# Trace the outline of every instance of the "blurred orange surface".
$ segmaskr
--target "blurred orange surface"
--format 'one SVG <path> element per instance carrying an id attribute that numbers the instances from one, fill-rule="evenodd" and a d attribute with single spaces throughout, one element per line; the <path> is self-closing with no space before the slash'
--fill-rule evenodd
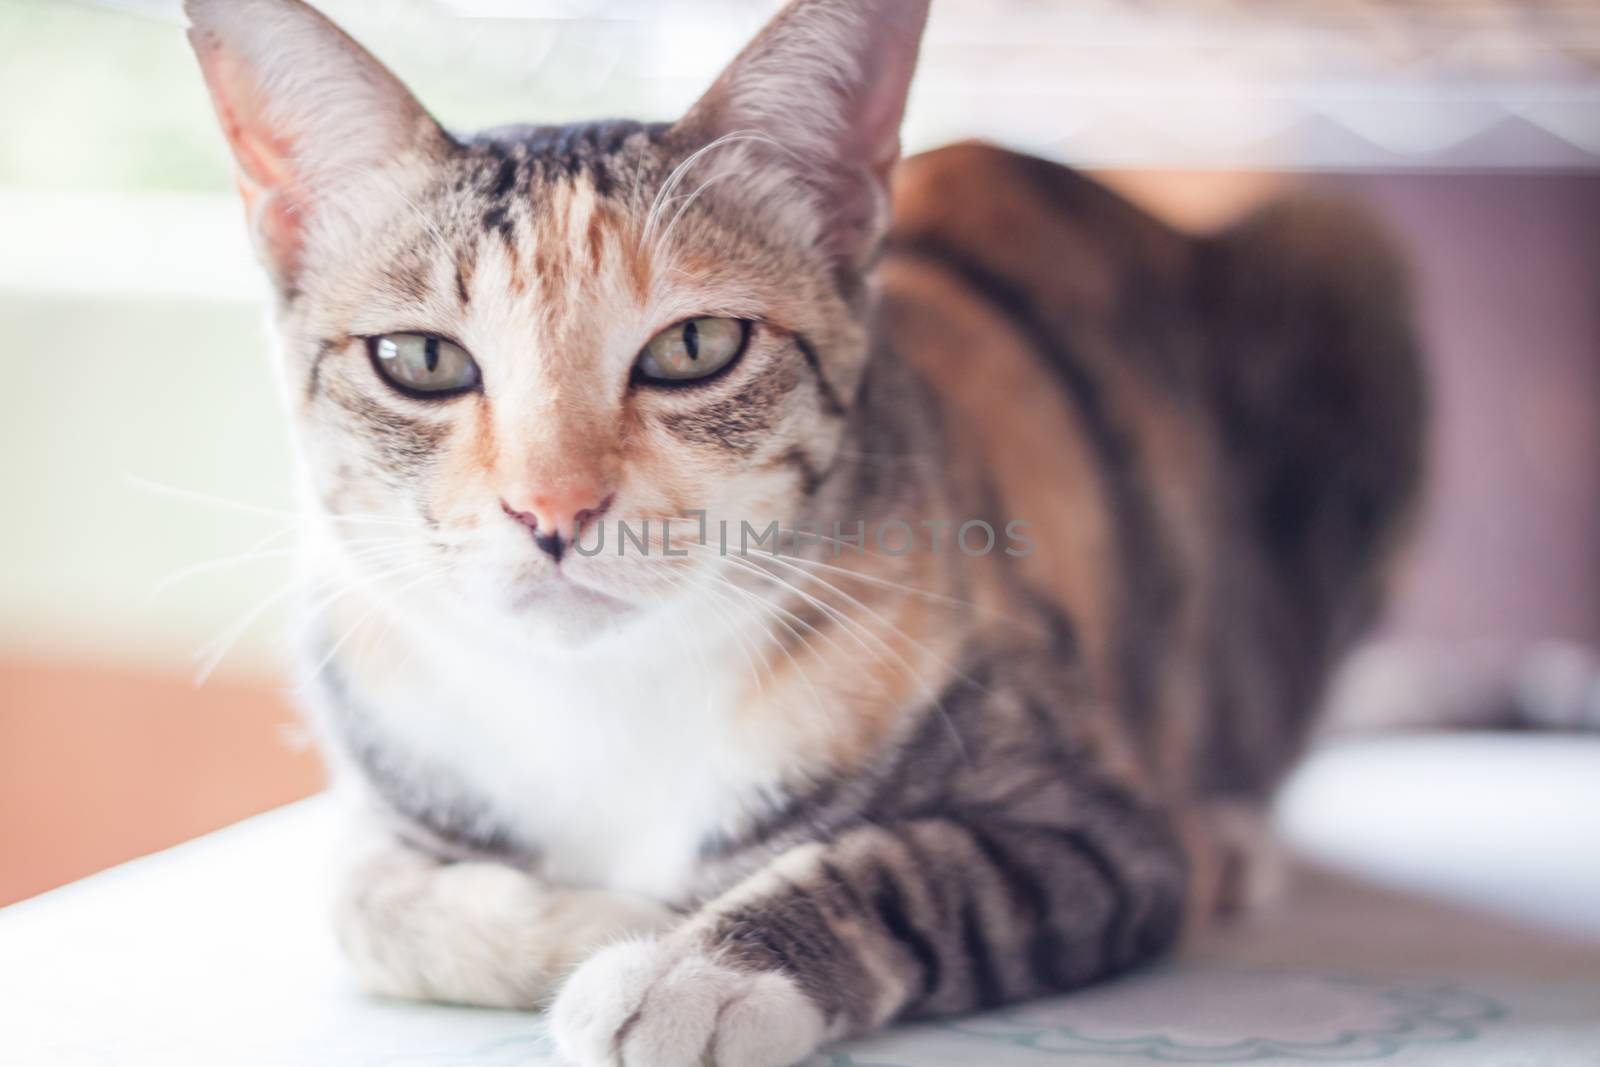
<path id="1" fill-rule="evenodd" d="M 108 667 L 0 660 L 0 906 L 30 896 L 131 858 L 153 852 L 318 790 L 324 782 L 324 771 L 280 686 L 215 680 L 197 689 L 187 678 L 144 675 Z"/>

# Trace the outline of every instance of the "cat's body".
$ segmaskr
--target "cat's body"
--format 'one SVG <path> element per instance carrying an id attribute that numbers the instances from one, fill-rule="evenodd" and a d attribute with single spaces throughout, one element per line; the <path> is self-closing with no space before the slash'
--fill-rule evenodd
<path id="1" fill-rule="evenodd" d="M 378 816 L 376 847 L 354 866 L 340 918 L 344 945 L 371 986 L 402 995 L 533 1007 L 557 992 L 556 1037 L 580 1063 L 779 1065 L 896 1017 L 952 1013 L 1085 984 L 1163 952 L 1228 889 L 1233 815 L 1257 805 L 1297 751 L 1328 670 L 1375 608 L 1384 562 L 1416 488 L 1419 384 L 1393 270 L 1379 241 L 1349 214 L 1319 204 L 1281 209 L 1207 242 L 1185 239 L 1062 167 L 975 145 L 909 159 L 894 172 L 892 227 L 881 209 L 922 10 L 914 3 L 803 0 L 786 12 L 679 125 L 601 124 L 447 139 L 372 60 L 290 0 L 198 1 L 196 38 L 281 295 L 279 318 L 314 516 L 308 544 L 312 576 L 340 591 L 315 603 L 304 662 L 327 738 Z M 741 322 L 738 354 L 684 381 L 664 381 L 653 352 L 697 355 Z M 645 550 L 582 553 L 583 531 L 652 520 Z M 334 135 L 326 103 L 351 96 L 389 121 Z M 255 52 L 240 34 L 266 25 L 301 48 Z M 742 520 L 759 535 L 776 520 L 780 550 L 741 543 Z"/>

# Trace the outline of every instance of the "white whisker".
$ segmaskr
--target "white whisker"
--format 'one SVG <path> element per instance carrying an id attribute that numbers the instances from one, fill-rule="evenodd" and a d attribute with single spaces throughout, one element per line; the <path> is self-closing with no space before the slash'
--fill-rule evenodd
<path id="1" fill-rule="evenodd" d="M 940 715 L 964 759 L 969 757 L 964 744 L 940 698 L 917 668 L 873 630 L 844 612 L 811 595 L 793 583 L 756 565 L 749 557 L 734 555 L 725 557 L 731 560 L 742 559 L 756 572 L 805 600 L 843 627 L 845 633 L 859 644 L 862 650 L 881 662 L 886 662 L 881 653 L 872 652 L 862 637 L 869 638 L 894 660 Z M 980 684 L 860 601 L 815 574 L 795 568 L 799 574 L 869 615 L 889 631 L 899 636 L 954 676 L 976 687 Z M 785 566 L 789 562 L 777 555 L 765 558 Z"/>
<path id="2" fill-rule="evenodd" d="M 298 550 L 291 546 L 268 549 L 264 546 L 290 535 L 293 531 L 283 530 L 270 535 L 245 552 L 231 556 L 189 565 L 169 573 L 158 580 L 152 590 L 151 597 L 157 597 L 175 585 L 196 576 L 218 570 L 226 569 L 264 560 L 286 558 L 292 555 Z"/>
<path id="3" fill-rule="evenodd" d="M 792 619 L 811 632 L 823 637 L 833 643 L 831 636 L 817 629 L 786 608 L 736 584 L 711 573 L 710 578 L 720 586 L 748 599 L 757 609 L 776 613 L 777 620 L 802 648 L 810 648 L 807 640 L 787 619 Z M 821 714 L 824 710 L 820 696 L 809 674 L 799 663 L 781 639 L 777 645 L 806 686 L 812 697 L 813 708 Z"/>
<path id="4" fill-rule="evenodd" d="M 760 141 L 768 143 L 781 150 L 783 146 L 769 136 L 753 129 L 743 129 L 730 132 L 719 137 L 692 153 L 676 166 L 663 182 L 649 210 L 640 238 L 640 247 L 656 251 L 658 244 L 652 241 L 662 211 L 678 185 L 692 168 L 709 153 L 731 144 L 749 141 Z"/>
<path id="5" fill-rule="evenodd" d="M 201 647 L 195 654 L 198 664 L 194 685 L 201 686 L 211 676 L 227 654 L 249 629 L 276 606 L 299 590 L 299 576 L 295 576 L 278 589 L 258 603 L 216 637 Z M 398 551 L 402 546 L 380 545 L 371 550 L 372 555 L 381 558 L 384 551 Z M 380 580 L 389 575 L 381 574 L 368 577 L 368 582 Z M 351 591 L 358 587 L 352 583 L 338 593 Z M 324 586 L 331 583 L 331 579 L 321 579 L 318 584 Z M 321 608 L 313 608 L 310 614 L 314 615 Z"/>
<path id="6" fill-rule="evenodd" d="M 383 595 L 374 597 L 374 602 L 345 632 L 328 650 L 308 676 L 315 679 L 326 669 L 346 643 L 370 620 L 381 606 L 392 611 L 399 598 L 412 589 L 444 572 L 445 568 L 436 561 L 423 561 L 435 565 L 423 569 L 416 577 Z M 410 568 L 402 572 L 390 572 L 386 577 L 392 579 L 396 573 L 416 574 L 416 568 Z"/>
<path id="7" fill-rule="evenodd" d="M 710 186 L 717 181 L 736 173 L 732 171 L 724 171 L 710 177 L 692 192 L 681 199 L 683 200 L 656 245 L 657 248 L 670 249 L 672 234 L 679 222 L 698 197 Z"/>
<path id="8" fill-rule="evenodd" d="M 408 528 L 422 528 L 421 524 L 390 516 L 353 514 L 345 515 L 323 512 L 310 513 L 233 500 L 201 491 L 160 483 L 130 474 L 124 479 L 131 488 L 241 513 L 300 522 L 309 517 L 322 518 L 335 522 L 402 526 Z"/>

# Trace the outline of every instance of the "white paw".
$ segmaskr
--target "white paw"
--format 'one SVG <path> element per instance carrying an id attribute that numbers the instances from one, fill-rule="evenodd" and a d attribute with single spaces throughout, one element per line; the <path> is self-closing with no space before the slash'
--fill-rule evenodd
<path id="1" fill-rule="evenodd" d="M 617 939 L 662 930 L 673 921 L 670 912 L 653 902 L 617 895 L 560 889 L 544 885 L 523 871 L 495 863 L 440 864 L 408 850 L 397 849 L 374 856 L 351 871 L 337 916 L 339 939 L 363 987 L 381 995 L 491 1007 L 534 1008 L 546 1001 L 565 972 L 600 946 Z"/>
<path id="2" fill-rule="evenodd" d="M 825 1039 L 825 1022 L 820 1012 L 791 979 L 776 973 L 747 973 L 724 966 L 702 951 L 665 941 L 644 940 L 612 945 L 581 966 L 561 990 L 551 1012 L 551 1026 L 559 1052 L 580 1067 L 789 1067 L 808 1057 Z"/>

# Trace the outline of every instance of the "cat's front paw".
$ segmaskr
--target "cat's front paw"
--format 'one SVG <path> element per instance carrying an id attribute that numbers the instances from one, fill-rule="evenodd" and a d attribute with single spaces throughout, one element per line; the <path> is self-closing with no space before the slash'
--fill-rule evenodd
<path id="1" fill-rule="evenodd" d="M 725 966 L 703 950 L 668 939 L 635 941 L 609 946 L 581 966 L 561 990 L 552 1010 L 552 1029 L 560 1054 L 579 1067 L 791 1067 L 813 1052 L 826 1037 L 823 1015 L 790 978 L 774 972 L 753 973 Z"/>
<path id="2" fill-rule="evenodd" d="M 339 939 L 363 987 L 380 995 L 502 1008 L 534 1008 L 546 1002 L 563 975 L 597 948 L 619 938 L 662 931 L 675 921 L 670 911 L 648 900 L 615 894 L 546 886 L 522 870 L 499 864 L 478 862 L 443 864 L 401 847 L 373 854 L 349 872 L 337 916 Z"/>

